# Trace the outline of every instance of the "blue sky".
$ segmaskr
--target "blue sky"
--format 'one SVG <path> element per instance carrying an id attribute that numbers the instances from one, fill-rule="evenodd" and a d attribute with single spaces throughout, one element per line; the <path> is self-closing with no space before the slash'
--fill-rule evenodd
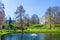
<path id="1" fill-rule="evenodd" d="M 58 6 L 60 7 L 60 0 L 2 0 L 3 4 L 4 2 L 5 8 L 5 13 L 7 17 L 10 16 L 12 17 L 12 20 L 15 16 L 14 13 L 16 10 L 18 6 L 22 5 L 26 11 L 26 12 L 24 13 L 29 14 L 30 18 L 33 14 L 36 14 L 40 17 L 42 17 L 45 13 L 47 9 L 47 8 L 51 6 L 51 7 Z"/>

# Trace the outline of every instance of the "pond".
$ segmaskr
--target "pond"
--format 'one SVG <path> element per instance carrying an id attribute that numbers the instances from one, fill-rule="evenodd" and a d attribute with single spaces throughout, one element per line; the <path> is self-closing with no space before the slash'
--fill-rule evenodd
<path id="1" fill-rule="evenodd" d="M 8 34 L 3 36 L 2 35 L 1 40 L 60 40 L 60 34 Z"/>

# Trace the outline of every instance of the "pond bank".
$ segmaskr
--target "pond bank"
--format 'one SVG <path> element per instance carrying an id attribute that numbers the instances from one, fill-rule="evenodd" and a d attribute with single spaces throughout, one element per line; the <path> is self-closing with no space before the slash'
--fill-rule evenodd
<path id="1" fill-rule="evenodd" d="M 13 33 L 14 34 L 9 34 L 3 35 L 1 36 L 1 40 L 24 40 L 22 39 L 27 40 L 59 40 L 60 38 L 60 34 L 54 34 L 50 33 L 50 34 L 45 33 L 41 34 L 43 33 L 36 34 L 34 33 L 28 34 L 30 33 L 25 34 L 27 33 L 23 34 L 25 33 L 22 34 L 22 33 L 17 34 Z"/>
<path id="2" fill-rule="evenodd" d="M 31 29 L 27 30 L 24 30 L 23 33 L 37 33 L 37 34 L 40 33 L 55 33 L 53 34 L 58 33 L 60 34 L 60 30 L 55 30 L 43 29 Z M 22 33 L 22 31 L 20 30 L 1 30 L 0 33 L 0 35 L 9 34 L 20 33 Z"/>

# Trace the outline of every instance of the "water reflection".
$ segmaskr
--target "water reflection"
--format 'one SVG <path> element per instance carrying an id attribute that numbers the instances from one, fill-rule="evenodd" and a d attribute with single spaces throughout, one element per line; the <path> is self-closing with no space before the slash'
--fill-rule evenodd
<path id="1" fill-rule="evenodd" d="M 60 34 L 12 34 L 10 35 L 9 33 L 8 35 L 4 35 L 2 38 L 2 40 L 60 40 Z"/>
<path id="2" fill-rule="evenodd" d="M 22 34 L 24 35 L 20 34 L 13 34 L 11 35 L 6 35 L 2 38 L 4 38 L 4 40 L 44 40 L 45 37 L 44 34 L 39 35 L 41 34 Z"/>
<path id="3" fill-rule="evenodd" d="M 60 40 L 60 34 L 47 34 L 45 40 Z"/>

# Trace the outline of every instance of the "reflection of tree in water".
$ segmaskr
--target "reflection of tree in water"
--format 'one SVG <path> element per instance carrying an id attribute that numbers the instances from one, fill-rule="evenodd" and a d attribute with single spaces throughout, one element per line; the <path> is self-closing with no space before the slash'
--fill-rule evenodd
<path id="1" fill-rule="evenodd" d="M 21 40 L 23 40 L 23 31 L 21 34 Z"/>
<path id="2" fill-rule="evenodd" d="M 52 34 L 47 34 L 46 39 L 44 40 L 60 40 L 60 34 L 54 34 L 50 33 Z"/>
<path id="3" fill-rule="evenodd" d="M 0 40 L 12 40 L 13 37 L 13 40 L 60 40 L 60 34 L 52 34 L 52 33 L 51 34 L 44 34 L 47 35 L 44 37 L 42 34 L 38 36 L 31 36 L 30 34 L 27 34 L 27 36 L 26 35 L 24 35 L 24 33 L 21 33 L 20 36 L 18 35 L 18 36 L 16 35 L 16 36 L 10 34 L 10 35 L 3 35 L 3 36 L 2 35 Z M 46 38 L 45 37 L 46 37 Z M 17 39 L 18 38 L 18 39 Z M 44 38 L 44 39 L 43 39 Z"/>
<path id="4" fill-rule="evenodd" d="M 56 40 L 60 40 L 60 34 L 54 34 L 53 36 L 54 38 L 52 39 Z"/>
<path id="5" fill-rule="evenodd" d="M 52 40 L 52 34 L 47 34 L 46 36 L 46 40 Z"/>
<path id="6" fill-rule="evenodd" d="M 6 40 L 5 37 L 8 37 L 10 39 L 8 40 L 12 40 L 11 37 L 12 39 L 12 35 L 10 34 L 8 35 L 2 35 L 1 38 L 0 36 L 1 40 Z"/>
<path id="7" fill-rule="evenodd" d="M 3 36 L 4 37 L 4 35 L 2 36 L 0 36 L 1 40 L 4 40 Z"/>

